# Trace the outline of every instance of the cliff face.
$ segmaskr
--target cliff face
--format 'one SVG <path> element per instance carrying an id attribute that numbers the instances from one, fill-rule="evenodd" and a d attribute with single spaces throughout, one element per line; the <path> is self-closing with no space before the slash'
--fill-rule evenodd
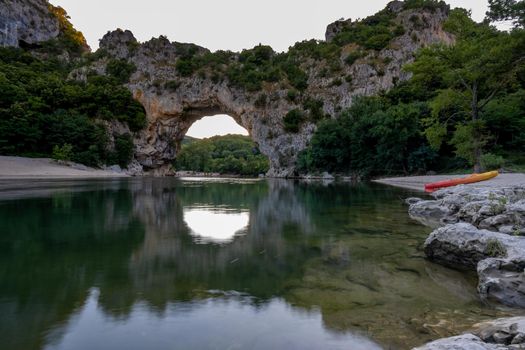
<path id="1" fill-rule="evenodd" d="M 247 130 L 260 149 L 270 160 L 269 177 L 294 176 L 298 154 L 307 147 L 319 121 L 325 118 L 336 118 L 340 111 L 349 107 L 357 96 L 373 95 L 389 89 L 410 77 L 402 68 L 419 48 L 438 42 L 453 43 L 454 37 L 442 29 L 450 9 L 444 4 L 414 9 L 400 1 L 393 1 L 382 12 L 361 21 L 341 20 L 327 26 L 326 41 L 308 41 L 296 44 L 288 53 L 277 54 L 268 47 L 261 46 L 240 53 L 226 52 L 212 53 L 206 49 L 195 45 L 172 42 L 163 37 L 139 44 L 131 32 L 120 30 L 109 32 L 100 42 L 99 60 L 71 73 L 72 78 L 83 79 L 92 71 L 101 74 L 112 74 L 112 67 L 137 67 L 126 85 L 147 111 L 147 126 L 133 136 L 135 146 L 133 168 L 136 173 L 167 174 L 188 128 L 200 118 L 217 114 L 228 114 Z M 0 4 L 0 46 L 30 46 L 51 39 L 68 40 L 87 50 L 82 34 L 74 30 L 62 9 L 52 7 L 44 0 L 2 0 Z"/>
<path id="2" fill-rule="evenodd" d="M 56 38 L 59 34 L 59 21 L 49 10 L 47 0 L 2 0 L 0 3 L 0 46 L 8 46 L 17 47 L 26 45 L 30 45 Z"/>
<path id="3" fill-rule="evenodd" d="M 148 126 L 135 137 L 135 158 L 146 170 L 162 175 L 176 155 L 180 142 L 191 125 L 200 118 L 217 114 L 228 114 L 247 130 L 262 152 L 269 157 L 271 166 L 268 176 L 285 177 L 294 175 L 298 153 L 306 147 L 316 128 L 315 120 L 311 119 L 312 110 L 308 111 L 307 101 L 321 101 L 323 117 L 336 117 L 339 111 L 350 106 L 356 96 L 373 95 L 393 87 L 397 82 L 409 79 L 410 75 L 402 70 L 402 66 L 411 61 L 415 52 L 421 47 L 439 42 L 452 43 L 455 38 L 443 30 L 443 23 L 448 18 L 449 6 L 432 9 L 404 9 L 404 2 L 396 1 L 389 4 L 382 14 L 392 18 L 392 23 L 403 30 L 381 50 L 366 50 L 353 43 L 343 44 L 336 57 L 329 60 L 305 54 L 295 61 L 298 67 L 307 75 L 307 87 L 291 99 L 290 92 L 294 90 L 289 80 L 264 81 L 260 90 L 236 86 L 229 77 L 218 77 L 216 73 L 217 67 L 204 67 L 189 74 L 181 74 L 181 68 L 178 62 L 186 58 L 191 47 L 193 57 L 205 57 L 210 51 L 200 47 L 170 42 L 164 36 L 139 45 L 131 32 L 119 30 L 107 34 L 101 41 L 100 47 L 113 59 L 122 59 L 138 67 L 127 85 L 137 99 L 142 103 L 147 111 Z M 284 119 L 288 112 L 295 109 L 309 116 L 302 120 L 296 132 L 287 131 Z M 328 26 L 326 40 L 329 44 L 341 33 L 355 25 L 351 20 L 337 22 Z M 221 65 L 239 64 L 243 68 L 243 54 L 231 53 L 227 62 Z M 95 64 L 92 68 L 103 73 L 106 60 Z M 348 57 L 356 52 L 360 52 L 355 60 L 349 61 Z"/>

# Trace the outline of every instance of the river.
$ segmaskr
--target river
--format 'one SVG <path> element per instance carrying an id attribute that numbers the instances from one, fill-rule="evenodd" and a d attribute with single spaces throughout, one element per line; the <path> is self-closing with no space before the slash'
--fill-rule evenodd
<path id="1" fill-rule="evenodd" d="M 283 180 L 134 178 L 130 179 L 0 181 L 0 337 L 3 349 L 396 349 L 405 349 L 441 337 L 457 334 L 476 322 L 512 313 L 480 302 L 476 292 L 476 278 L 473 273 L 452 270 L 426 261 L 421 247 L 430 230 L 409 219 L 403 200 L 410 192 L 381 185 L 310 182 Z"/>

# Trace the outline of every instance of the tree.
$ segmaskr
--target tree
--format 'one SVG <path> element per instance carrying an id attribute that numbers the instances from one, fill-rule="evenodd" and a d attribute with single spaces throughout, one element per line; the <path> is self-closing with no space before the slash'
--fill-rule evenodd
<path id="1" fill-rule="evenodd" d="M 426 121 L 427 126 L 425 133 L 430 143 L 435 149 L 439 149 L 449 131 L 454 132 L 450 142 L 456 149 L 456 154 L 470 161 L 476 173 L 481 170 L 481 162 L 482 150 L 488 139 L 481 114 L 487 105 L 513 82 L 520 66 L 523 62 L 523 53 L 518 48 L 519 40 L 514 40 L 513 34 L 498 31 L 487 24 L 477 24 L 471 20 L 466 10 L 458 9 L 452 11 L 449 20 L 444 28 L 456 35 L 456 43 L 452 45 L 436 45 L 423 49 L 418 55 L 414 63 L 406 68 L 414 74 L 414 80 L 428 80 L 430 75 L 441 81 L 441 89 L 431 103 L 432 114 Z"/>
<path id="2" fill-rule="evenodd" d="M 491 21 L 512 20 L 516 28 L 517 27 L 525 27 L 525 0 L 489 0 L 489 10 L 486 14 L 488 19 Z"/>

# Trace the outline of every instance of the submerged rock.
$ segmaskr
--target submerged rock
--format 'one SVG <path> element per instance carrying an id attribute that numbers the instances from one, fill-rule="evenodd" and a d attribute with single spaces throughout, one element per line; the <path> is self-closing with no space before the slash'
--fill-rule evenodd
<path id="1" fill-rule="evenodd" d="M 462 186 L 440 190 L 434 193 L 435 200 L 410 200 L 409 214 L 414 219 L 425 225 L 436 228 L 425 241 L 424 250 L 429 259 L 456 269 L 476 269 L 479 278 L 478 291 L 482 299 L 498 302 L 509 306 L 525 308 L 525 238 L 520 236 L 525 232 L 525 188 L 520 186 L 504 188 L 486 188 Z"/>
<path id="2" fill-rule="evenodd" d="M 499 302 L 511 306 L 525 307 L 525 239 L 487 230 L 480 230 L 468 223 L 456 223 L 434 230 L 427 239 L 424 246 L 425 252 L 430 259 L 454 268 L 476 268 L 479 276 L 478 290 L 482 298 Z"/>
<path id="3" fill-rule="evenodd" d="M 525 349 L 525 317 L 512 317 L 510 318 L 503 318 L 492 321 L 485 322 L 474 325 L 470 333 L 448 338 L 440 339 L 412 350 L 447 350 L 454 349 L 463 350 L 508 349 Z"/>

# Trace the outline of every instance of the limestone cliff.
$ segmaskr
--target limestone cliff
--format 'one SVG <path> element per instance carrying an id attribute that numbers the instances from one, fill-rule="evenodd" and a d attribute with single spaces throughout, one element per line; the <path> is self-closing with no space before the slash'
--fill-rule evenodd
<path id="1" fill-rule="evenodd" d="M 52 5 L 46 0 L 0 0 L 0 46 L 19 47 L 34 49 L 41 48 L 43 43 L 54 46 L 56 52 L 61 52 L 61 59 L 68 60 L 73 56 L 77 56 L 90 50 L 82 33 L 74 29 L 65 10 L 60 7 L 56 7 Z"/>
<path id="2" fill-rule="evenodd" d="M 308 145 L 319 121 L 326 118 L 336 118 L 340 112 L 351 105 L 356 96 L 373 95 L 391 88 L 410 77 L 401 67 L 411 61 L 419 48 L 438 42 L 453 43 L 454 37 L 443 30 L 443 25 L 448 16 L 450 9 L 444 2 L 428 2 L 432 6 L 414 7 L 413 2 L 393 1 L 379 13 L 360 21 L 340 20 L 328 26 L 325 41 L 310 40 L 298 43 L 284 53 L 276 53 L 270 47 L 260 46 L 238 53 L 226 51 L 212 52 L 196 45 L 173 42 L 162 36 L 140 44 L 130 31 L 118 30 L 109 33 L 102 38 L 99 52 L 88 60 L 86 66 L 71 73 L 70 78 L 85 79 L 87 74 L 111 74 L 116 70 L 133 72 L 126 84 L 137 100 L 142 103 L 147 113 L 147 126 L 133 136 L 135 146 L 133 168 L 135 173 L 167 174 L 180 146 L 180 143 L 190 126 L 201 117 L 217 114 L 228 114 L 247 130 L 260 149 L 270 160 L 269 177 L 294 176 L 298 154 Z M 39 42 L 56 39 L 76 44 L 78 56 L 87 48 L 84 37 L 72 27 L 64 10 L 51 6 L 46 0 L 0 0 L 0 46 L 38 46 Z"/>
<path id="3" fill-rule="evenodd" d="M 377 50 L 364 48 L 356 43 L 332 43 L 339 33 L 350 32 L 362 22 L 340 21 L 328 26 L 326 42 L 315 42 L 316 46 L 328 50 L 334 47 L 335 55 L 329 57 L 302 50 L 299 44 L 284 54 L 269 53 L 271 62 L 280 62 L 293 56 L 293 64 L 305 74 L 306 85 L 297 89 L 290 74 L 264 79 L 259 88 L 235 83 L 231 72 L 237 69 L 242 72 L 249 63 L 245 53 L 221 52 L 226 59 L 219 62 L 212 61 L 219 53 L 212 54 L 207 49 L 189 44 L 173 43 L 163 37 L 139 44 L 131 32 L 120 30 L 108 33 L 101 41 L 100 47 L 109 56 L 90 67 L 103 74 L 105 63 L 112 59 L 124 60 L 135 65 L 137 69 L 127 85 L 134 95 L 146 108 L 148 119 L 148 126 L 135 137 L 136 148 L 135 153 L 136 160 L 147 170 L 157 174 L 163 174 L 176 156 L 179 145 L 189 127 L 199 118 L 216 114 L 228 114 L 247 130 L 262 152 L 269 157 L 271 166 L 268 176 L 285 177 L 294 175 L 297 156 L 307 145 L 314 131 L 319 118 L 336 117 L 339 111 L 350 106 L 354 97 L 362 95 L 372 95 L 391 88 L 398 82 L 409 79 L 409 74 L 402 70 L 403 65 L 412 60 L 415 52 L 421 47 L 438 42 L 453 43 L 454 37 L 443 30 L 443 23 L 448 18 L 449 7 L 442 3 L 439 7 L 431 9 L 405 9 L 403 1 L 393 1 L 380 14 L 383 18 L 391 18 L 390 24 L 396 28 L 396 34 L 385 46 Z M 285 116 L 292 110 L 297 110 L 303 116 L 297 129 L 291 131 L 285 127 Z M 262 66 L 266 63 L 255 61 L 254 71 L 263 74 Z M 316 107 L 312 107 L 312 101 L 319 101 Z M 212 62 L 208 64 L 198 64 L 204 60 Z"/>
<path id="4" fill-rule="evenodd" d="M 0 46 L 12 46 L 17 47 L 21 45 L 30 45 L 56 38 L 59 34 L 59 21 L 49 10 L 47 0 L 0 0 Z"/>

